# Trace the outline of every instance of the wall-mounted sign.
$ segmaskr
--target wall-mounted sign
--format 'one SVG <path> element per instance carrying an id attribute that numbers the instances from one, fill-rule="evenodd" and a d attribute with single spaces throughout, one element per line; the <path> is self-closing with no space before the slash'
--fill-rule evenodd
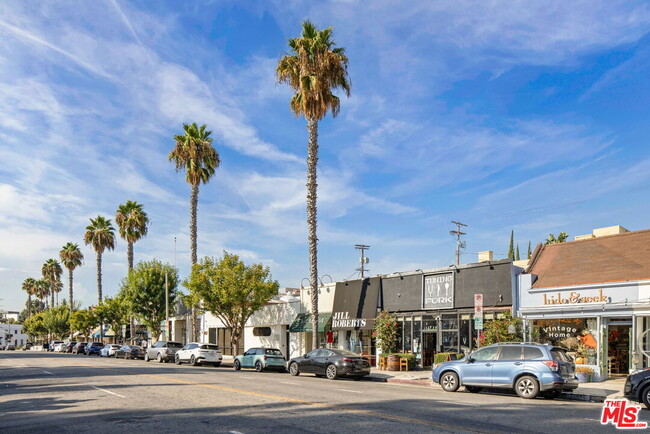
<path id="1" fill-rule="evenodd" d="M 543 304 L 546 305 L 580 304 L 591 303 L 611 303 L 611 298 L 603 294 L 603 290 L 599 289 L 597 294 L 585 296 L 578 292 L 571 292 L 568 294 L 563 294 L 559 292 L 556 294 L 543 294 Z"/>
<path id="2" fill-rule="evenodd" d="M 454 298 L 454 272 L 425 276 L 423 280 L 423 309 L 453 308 Z"/>

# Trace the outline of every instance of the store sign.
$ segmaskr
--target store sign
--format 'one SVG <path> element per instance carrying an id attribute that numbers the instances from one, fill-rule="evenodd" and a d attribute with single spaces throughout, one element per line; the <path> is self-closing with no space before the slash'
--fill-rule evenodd
<path id="1" fill-rule="evenodd" d="M 454 298 L 454 273 L 443 273 L 445 274 L 440 274 L 425 276 L 423 282 L 423 309 L 453 308 Z"/>
<path id="2" fill-rule="evenodd" d="M 571 292 L 568 294 L 563 294 L 559 292 L 555 295 L 547 294 L 543 294 L 543 304 L 546 305 L 580 304 L 593 303 L 611 303 L 611 298 L 603 294 L 603 290 L 599 289 L 597 294 L 590 296 L 584 296 L 579 292 Z"/>
<path id="3" fill-rule="evenodd" d="M 332 316 L 332 328 L 336 329 L 341 328 L 345 328 L 356 329 L 366 327 L 367 321 L 365 318 L 351 318 L 349 312 L 334 312 Z"/>

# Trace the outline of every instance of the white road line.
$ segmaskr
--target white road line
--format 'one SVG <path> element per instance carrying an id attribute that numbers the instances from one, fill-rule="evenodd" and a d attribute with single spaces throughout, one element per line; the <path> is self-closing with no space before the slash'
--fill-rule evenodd
<path id="1" fill-rule="evenodd" d="M 56 375 L 48 371 L 44 370 L 42 371 L 45 373 L 51 375 Z"/>
<path id="2" fill-rule="evenodd" d="M 363 393 L 365 392 L 355 390 L 341 389 L 336 389 L 338 390 L 351 393 Z"/>
<path id="3" fill-rule="evenodd" d="M 231 431 L 228 433 L 235 434 L 243 434 L 242 432 L 236 431 Z"/>
<path id="4" fill-rule="evenodd" d="M 279 382 L 283 384 L 294 385 L 298 385 L 298 383 L 292 382 Z"/>
<path id="5" fill-rule="evenodd" d="M 593 419 L 585 418 L 584 420 L 599 422 L 601 422 L 601 420 Z"/>
<path id="6" fill-rule="evenodd" d="M 110 394 L 123 398 L 126 398 L 123 396 L 108 390 L 100 388 L 94 386 L 90 386 L 93 388 Z"/>

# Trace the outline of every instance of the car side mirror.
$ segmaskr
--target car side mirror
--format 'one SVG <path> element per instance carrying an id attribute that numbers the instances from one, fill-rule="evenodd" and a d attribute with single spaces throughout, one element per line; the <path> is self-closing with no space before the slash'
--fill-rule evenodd
<path id="1" fill-rule="evenodd" d="M 303 358 L 304 357 L 305 358 L 309 358 L 308 354 L 304 354 Z"/>
<path id="2" fill-rule="evenodd" d="M 466 360 L 467 363 L 471 363 L 470 364 L 475 362 L 475 359 L 471 357 L 468 357 Z"/>

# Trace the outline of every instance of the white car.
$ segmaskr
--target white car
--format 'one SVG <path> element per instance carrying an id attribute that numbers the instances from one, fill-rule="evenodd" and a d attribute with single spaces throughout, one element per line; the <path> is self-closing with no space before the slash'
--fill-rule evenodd
<path id="1" fill-rule="evenodd" d="M 211 344 L 193 342 L 188 344 L 176 352 L 175 357 L 175 363 L 180 364 L 184 362 L 187 362 L 194 366 L 198 364 L 212 364 L 216 367 L 221 365 L 223 357 L 217 345 Z"/>
<path id="2" fill-rule="evenodd" d="M 115 355 L 115 351 L 121 347 L 121 345 L 115 344 L 106 344 L 100 351 L 100 357 L 110 357 Z"/>
<path id="3" fill-rule="evenodd" d="M 64 352 L 65 350 L 65 345 L 67 345 L 63 342 L 55 342 L 52 349 L 53 352 Z"/>
<path id="4" fill-rule="evenodd" d="M 56 346 L 59 345 L 63 344 L 63 341 L 59 340 L 54 340 L 50 342 L 48 351 L 52 352 L 55 351 L 56 351 Z"/>

